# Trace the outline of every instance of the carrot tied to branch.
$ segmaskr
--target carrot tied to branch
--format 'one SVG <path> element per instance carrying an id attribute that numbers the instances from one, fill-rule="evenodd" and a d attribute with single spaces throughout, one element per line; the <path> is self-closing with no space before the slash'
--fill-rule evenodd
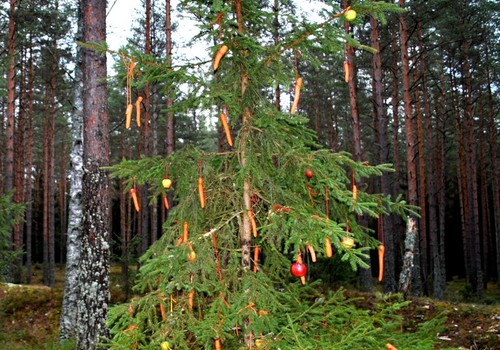
<path id="1" fill-rule="evenodd" d="M 299 103 L 301 90 L 303 82 L 303 81 L 302 77 L 298 77 L 295 84 L 294 91 L 294 99 L 290 112 L 290 114 L 294 114 L 297 108 Z"/>
<path id="2" fill-rule="evenodd" d="M 350 72 L 350 64 L 346 59 L 343 63 L 344 75 L 344 79 L 347 84 L 349 82 Z"/>
<path id="3" fill-rule="evenodd" d="M 230 146 L 233 146 L 233 142 L 230 129 L 228 123 L 227 119 L 227 115 L 225 113 L 221 113 L 220 115 L 220 119 L 225 132 L 226 137 L 227 141 Z"/>
<path id="4" fill-rule="evenodd" d="M 130 191 L 130 195 L 133 201 L 134 206 L 136 211 L 139 212 L 140 210 L 140 209 L 139 203 L 136 191 L 137 192 L 135 188 L 131 188 Z"/>
<path id="5" fill-rule="evenodd" d="M 259 235 L 258 234 L 256 222 L 254 217 L 254 213 L 253 210 L 248 210 L 248 215 L 250 222 L 251 227 L 253 235 L 255 238 Z"/>
<path id="6" fill-rule="evenodd" d="M 127 106 L 126 111 L 126 129 L 129 129 L 131 125 L 132 113 L 133 109 L 133 105 L 129 103 Z"/>
<path id="7" fill-rule="evenodd" d="M 255 274 L 258 270 L 258 264 L 259 258 L 260 248 L 259 246 L 255 246 L 254 249 L 254 266 L 253 270 Z"/>
<path id="8" fill-rule="evenodd" d="M 389 343 L 387 343 L 386 346 L 387 350 L 398 350 L 395 346 Z"/>
<path id="9" fill-rule="evenodd" d="M 140 127 L 141 125 L 141 102 L 143 101 L 143 97 L 141 96 L 139 96 L 136 101 L 136 118 L 137 126 Z"/>
<path id="10" fill-rule="evenodd" d="M 213 67 L 214 73 L 218 70 L 221 60 L 224 57 L 228 50 L 229 49 L 227 45 L 224 45 L 220 46 L 215 56 L 213 63 Z"/>
<path id="11" fill-rule="evenodd" d="M 378 245 L 378 252 L 379 270 L 379 275 L 378 280 L 380 283 L 383 279 L 384 269 L 384 261 L 385 247 L 383 244 L 379 244 L 381 245 Z"/>
<path id="12" fill-rule="evenodd" d="M 330 238 L 329 237 L 325 237 L 325 253 L 326 257 L 331 258 L 333 256 L 333 252 Z"/>
<path id="13" fill-rule="evenodd" d="M 198 191 L 201 208 L 204 208 L 206 204 L 206 199 L 205 195 L 204 182 L 203 177 L 200 175 L 198 179 Z"/>
<path id="14" fill-rule="evenodd" d="M 311 260 L 312 262 L 316 262 L 317 258 L 316 260 L 316 254 L 314 249 L 312 245 L 306 245 L 306 250 L 309 251 L 309 252 L 311 256 Z"/>

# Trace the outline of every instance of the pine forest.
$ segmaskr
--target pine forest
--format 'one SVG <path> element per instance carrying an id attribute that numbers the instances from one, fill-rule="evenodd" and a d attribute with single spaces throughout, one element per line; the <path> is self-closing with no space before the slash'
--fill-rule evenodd
<path id="1" fill-rule="evenodd" d="M 0 339 L 10 349 L 291 349 L 495 349 L 500 342 L 500 178 L 498 148 L 500 144 L 500 3 L 492 0 L 411 0 L 405 1 L 333 0 L 4 0 L 0 5 L 0 284 L 0 323 L 7 331 Z M 481 307 L 491 308 L 467 333 L 457 324 L 466 318 L 478 320 Z M 444 303 L 463 302 L 467 311 L 459 315 L 457 306 L 443 307 Z M 26 330 L 42 319 L 38 337 Z M 122 44 L 115 43 L 122 30 L 128 33 Z"/>

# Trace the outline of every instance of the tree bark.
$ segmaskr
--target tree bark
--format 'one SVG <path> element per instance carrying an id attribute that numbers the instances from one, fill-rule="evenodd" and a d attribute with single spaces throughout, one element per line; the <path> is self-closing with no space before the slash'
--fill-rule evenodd
<path id="1" fill-rule="evenodd" d="M 9 22 L 8 31 L 8 58 L 7 81 L 7 108 L 6 119 L 7 123 L 5 135 L 6 139 L 6 152 L 5 163 L 4 186 L 5 193 L 9 192 L 13 189 L 14 143 L 15 105 L 15 45 L 16 23 L 16 0 L 10 0 Z"/>
<path id="2" fill-rule="evenodd" d="M 83 161 L 84 172 L 82 185 L 83 203 L 83 229 L 81 243 L 80 272 L 80 294 L 78 302 L 77 331 L 77 350 L 90 350 L 98 348 L 100 343 L 109 335 L 106 326 L 109 301 L 110 216 L 109 182 L 107 172 L 101 168 L 109 165 L 109 127 L 107 110 L 106 57 L 100 53 L 82 47 L 83 60 L 82 65 L 84 94 L 83 99 L 83 118 L 84 122 L 83 133 L 84 140 Z M 82 0 L 83 24 L 83 42 L 102 42 L 106 40 L 106 2 L 98 0 Z"/>
<path id="3" fill-rule="evenodd" d="M 166 148 L 167 155 L 173 153 L 175 149 L 175 134 L 174 117 L 173 113 L 171 109 L 173 105 L 173 89 L 169 88 L 167 91 L 167 102 L 166 100 L 167 111 L 166 130 L 167 128 L 166 143 L 167 143 Z M 165 10 L 166 16 L 166 44 L 167 66 L 172 66 L 172 35 L 171 12 L 171 4 L 170 0 L 166 0 Z"/>
<path id="4" fill-rule="evenodd" d="M 413 120 L 412 101 L 410 87 L 410 69 L 408 55 L 408 44 L 409 38 L 405 15 L 400 13 L 399 17 L 400 33 L 400 45 L 402 73 L 403 96 L 405 119 L 405 128 L 407 148 L 407 171 L 408 193 L 408 203 L 411 205 L 418 205 L 417 182 L 417 171 L 415 162 L 416 150 L 416 143 L 414 131 Z M 405 294 L 411 293 L 417 295 L 421 295 L 421 283 L 419 262 L 418 231 L 418 225 L 417 220 L 410 215 L 407 222 L 404 261 L 399 283 L 399 290 Z M 399 0 L 399 8 L 405 8 L 405 0 Z M 407 281 L 409 275 L 412 281 Z"/>
<path id="5" fill-rule="evenodd" d="M 80 47 L 77 47 L 75 76 L 74 85 L 74 108 L 72 116 L 72 128 L 73 132 L 72 149 L 70 155 L 70 179 L 68 213 L 68 222 L 66 240 L 66 265 L 64 291 L 60 322 L 60 342 L 76 338 L 77 327 L 79 288 L 79 268 L 81 253 L 81 249 L 83 210 L 82 203 L 83 159 L 83 93 L 82 70 L 82 53 Z M 78 27 L 76 35 L 76 40 L 82 40 L 83 23 L 82 4 L 80 1 L 78 7 Z"/>

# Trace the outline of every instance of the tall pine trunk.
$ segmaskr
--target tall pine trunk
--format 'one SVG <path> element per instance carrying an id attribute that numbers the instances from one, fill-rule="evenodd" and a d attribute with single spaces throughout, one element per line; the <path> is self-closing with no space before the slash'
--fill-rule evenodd
<path id="1" fill-rule="evenodd" d="M 405 14 L 399 14 L 400 36 L 400 46 L 402 70 L 403 98 L 405 118 L 405 129 L 407 148 L 406 158 L 407 162 L 408 202 L 411 205 L 418 205 L 417 182 L 417 169 L 415 161 L 416 151 L 416 142 L 413 121 L 413 117 L 412 100 L 410 88 L 410 67 L 408 55 L 408 46 L 409 38 Z M 399 281 L 399 290 L 405 294 L 410 293 L 417 295 L 421 294 L 421 284 L 419 260 L 419 232 L 417 219 L 410 214 L 407 219 L 407 225 L 405 243 L 405 250 L 403 262 L 403 267 Z M 405 0 L 399 0 L 399 8 L 405 8 Z"/>
<path id="2" fill-rule="evenodd" d="M 107 110 L 106 59 L 103 54 L 82 47 L 82 70 L 83 86 L 85 93 L 83 97 L 83 135 L 84 139 L 83 164 L 84 170 L 82 186 L 83 202 L 83 229 L 81 243 L 80 274 L 80 295 L 78 301 L 77 332 L 77 350 L 91 350 L 97 348 L 103 337 L 107 337 L 106 321 L 108 312 L 109 300 L 110 214 L 109 179 L 106 171 L 101 168 L 109 165 L 109 126 Z M 82 0 L 83 24 L 83 42 L 104 42 L 106 38 L 106 2 L 98 0 Z"/>

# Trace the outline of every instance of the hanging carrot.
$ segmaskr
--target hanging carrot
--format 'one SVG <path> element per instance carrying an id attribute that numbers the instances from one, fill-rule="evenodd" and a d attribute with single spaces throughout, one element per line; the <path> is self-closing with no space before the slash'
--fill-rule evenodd
<path id="1" fill-rule="evenodd" d="M 206 203 L 205 193 L 204 186 L 204 181 L 202 177 L 203 176 L 199 176 L 198 181 L 198 191 L 201 208 L 204 208 Z"/>
<path id="2" fill-rule="evenodd" d="M 297 78 L 294 89 L 294 99 L 290 112 L 290 114 L 294 114 L 298 105 L 300 98 L 300 94 L 303 82 L 303 80 L 300 76 L 299 78 Z"/>
<path id="3" fill-rule="evenodd" d="M 167 210 L 171 209 L 170 208 L 169 202 L 167 197 L 165 194 L 163 197 L 163 202 L 166 209 Z"/>
<path id="4" fill-rule="evenodd" d="M 356 184 L 353 184 L 352 192 L 353 200 L 356 201 L 357 199 L 358 192 L 358 188 L 357 188 Z"/>
<path id="5" fill-rule="evenodd" d="M 137 126 L 140 127 L 141 125 L 141 102 L 143 101 L 143 97 L 141 96 L 139 96 L 136 101 L 136 118 Z"/>
<path id="6" fill-rule="evenodd" d="M 183 242 L 188 242 L 188 223 L 186 220 L 183 224 L 183 234 L 182 238 Z"/>
<path id="7" fill-rule="evenodd" d="M 126 128 L 129 129 L 131 124 L 131 120 L 132 116 L 133 106 L 132 104 L 128 104 L 126 110 Z"/>
<path id="8" fill-rule="evenodd" d="M 194 289 L 192 290 L 188 293 L 188 303 L 189 309 L 193 309 L 194 301 L 194 297 L 195 291 Z"/>
<path id="9" fill-rule="evenodd" d="M 306 250 L 308 250 L 311 256 L 311 260 L 312 262 L 316 262 L 316 254 L 314 248 L 313 249 L 312 245 L 306 245 Z"/>
<path id="10" fill-rule="evenodd" d="M 220 338 L 216 338 L 214 343 L 215 349 L 216 350 L 221 350 L 221 342 Z"/>
<path id="11" fill-rule="evenodd" d="M 378 251 L 379 269 L 379 275 L 378 279 L 380 283 L 381 282 L 383 278 L 384 270 L 384 261 L 385 247 L 383 244 L 379 244 L 381 245 L 378 245 Z"/>
<path id="12" fill-rule="evenodd" d="M 348 61 L 346 59 L 343 63 L 343 67 L 345 75 L 345 82 L 347 83 L 349 82 L 350 72 L 350 65 Z"/>
<path id="13" fill-rule="evenodd" d="M 325 253 L 326 257 L 331 258 L 333 256 L 333 252 L 331 242 L 332 241 L 328 238 L 330 237 L 325 237 Z"/>
<path id="14" fill-rule="evenodd" d="M 248 214 L 250 221 L 250 223 L 254 238 L 255 236 L 255 239 L 258 235 L 256 222 L 254 217 L 254 213 L 251 209 L 250 211 L 249 209 Z"/>
<path id="15" fill-rule="evenodd" d="M 136 191 L 135 187 L 130 189 L 130 194 L 134 204 L 135 209 L 138 213 L 140 210 L 140 208 Z"/>
<path id="16" fill-rule="evenodd" d="M 222 113 L 220 115 L 220 119 L 224 129 L 227 141 L 230 146 L 233 146 L 233 141 L 231 136 L 231 132 L 229 127 L 226 114 Z"/>
<path id="17" fill-rule="evenodd" d="M 218 50 L 214 59 L 213 63 L 213 67 L 214 73 L 218 70 L 220 63 L 221 59 L 224 57 L 228 50 L 228 46 L 226 45 L 222 45 Z"/>
<path id="18" fill-rule="evenodd" d="M 395 346 L 389 343 L 387 343 L 386 346 L 387 350 L 398 350 Z"/>
<path id="19" fill-rule="evenodd" d="M 253 270 L 255 274 L 258 270 L 258 263 L 260 248 L 259 246 L 255 246 L 254 249 L 254 268 Z"/>
<path id="20" fill-rule="evenodd" d="M 160 311 L 162 319 L 163 320 L 167 319 L 166 318 L 165 312 L 164 308 L 163 303 L 164 302 L 160 301 Z"/>

